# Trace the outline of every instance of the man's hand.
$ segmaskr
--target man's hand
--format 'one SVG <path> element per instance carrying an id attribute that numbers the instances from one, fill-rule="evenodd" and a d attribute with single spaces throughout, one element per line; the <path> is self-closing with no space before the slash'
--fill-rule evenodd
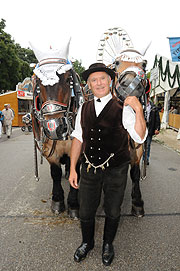
<path id="1" fill-rule="evenodd" d="M 73 188 L 77 189 L 79 188 L 78 183 L 78 177 L 76 172 L 76 168 L 77 162 L 79 158 L 81 151 L 82 144 L 78 139 L 74 138 L 72 141 L 70 157 L 71 164 L 70 167 L 70 173 L 69 180 L 70 184 Z"/>
<path id="2" fill-rule="evenodd" d="M 158 135 L 159 134 L 159 130 L 155 130 L 155 135 Z"/>
<path id="3" fill-rule="evenodd" d="M 129 105 L 135 112 L 142 111 L 143 111 L 143 110 L 142 106 L 137 97 L 133 96 L 129 96 L 125 99 L 124 104 L 125 106 Z"/>
<path id="4" fill-rule="evenodd" d="M 77 174 L 75 170 L 71 170 L 70 172 L 69 181 L 70 184 L 73 188 L 78 189 L 79 188 Z"/>

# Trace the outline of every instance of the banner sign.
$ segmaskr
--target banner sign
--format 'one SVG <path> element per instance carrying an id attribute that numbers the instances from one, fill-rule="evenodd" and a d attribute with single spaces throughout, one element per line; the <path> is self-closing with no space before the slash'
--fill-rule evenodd
<path id="1" fill-rule="evenodd" d="M 171 37 L 173 38 L 168 38 L 169 40 L 171 55 L 173 63 L 174 62 L 179 62 L 180 60 L 180 37 Z"/>
<path id="2" fill-rule="evenodd" d="M 20 81 L 16 86 L 17 94 L 17 98 L 22 99 L 27 99 L 32 100 L 33 96 L 33 89 L 32 80 L 29 78 L 25 78 L 23 82 L 21 83 Z"/>

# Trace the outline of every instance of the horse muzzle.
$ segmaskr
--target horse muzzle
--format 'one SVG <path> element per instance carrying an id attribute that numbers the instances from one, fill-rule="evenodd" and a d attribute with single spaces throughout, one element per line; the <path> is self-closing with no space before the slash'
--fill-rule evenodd
<path id="1" fill-rule="evenodd" d="M 136 66 L 131 66 L 124 70 L 120 75 L 116 83 L 115 87 L 115 91 L 118 98 L 119 98 L 123 103 L 127 96 L 136 96 L 137 98 L 141 97 L 144 91 L 143 81 L 145 80 L 145 75 L 144 71 L 140 68 Z M 125 87 L 121 82 L 126 73 L 127 74 L 130 73 L 135 75 L 133 79 L 128 86 Z"/>

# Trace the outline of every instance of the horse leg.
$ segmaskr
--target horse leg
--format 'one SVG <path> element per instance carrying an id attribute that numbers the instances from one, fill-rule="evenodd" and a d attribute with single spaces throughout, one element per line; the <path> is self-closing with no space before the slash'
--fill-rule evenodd
<path id="1" fill-rule="evenodd" d="M 51 167 L 51 176 L 53 180 L 52 198 L 52 202 L 51 207 L 52 212 L 56 214 L 59 214 L 65 211 L 64 196 L 64 192 L 61 183 L 62 171 L 61 167 L 59 167 L 55 164 L 51 164 L 50 169 Z"/>
<path id="2" fill-rule="evenodd" d="M 68 181 L 69 178 L 70 170 L 70 157 L 67 157 L 65 164 L 65 177 Z"/>
<path id="3" fill-rule="evenodd" d="M 136 165 L 131 166 L 130 174 L 132 181 L 132 195 L 131 193 L 132 199 L 132 209 L 131 211 L 132 215 L 136 216 L 137 217 L 143 217 L 144 215 L 144 201 L 142 199 L 140 188 L 140 169 L 139 164 L 134 164 Z"/>
<path id="4" fill-rule="evenodd" d="M 74 219 L 78 219 L 79 217 L 79 210 L 78 193 L 78 189 L 76 189 L 71 186 L 70 185 L 70 190 L 68 196 L 67 202 L 68 208 L 68 213 L 70 217 Z M 80 163 L 78 162 L 76 167 L 76 171 L 78 176 L 78 182 L 80 178 Z"/>

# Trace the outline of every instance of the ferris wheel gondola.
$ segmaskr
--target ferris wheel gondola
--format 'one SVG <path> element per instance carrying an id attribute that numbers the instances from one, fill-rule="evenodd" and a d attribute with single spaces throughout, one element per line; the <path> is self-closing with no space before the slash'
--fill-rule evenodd
<path id="1" fill-rule="evenodd" d="M 111 28 L 104 32 L 99 42 L 97 53 L 97 62 L 99 62 L 103 63 L 107 65 L 111 65 L 115 60 L 116 56 L 123 50 L 134 48 L 133 45 L 133 44 L 129 36 L 125 30 L 119 27 L 113 27 L 115 28 Z"/>

